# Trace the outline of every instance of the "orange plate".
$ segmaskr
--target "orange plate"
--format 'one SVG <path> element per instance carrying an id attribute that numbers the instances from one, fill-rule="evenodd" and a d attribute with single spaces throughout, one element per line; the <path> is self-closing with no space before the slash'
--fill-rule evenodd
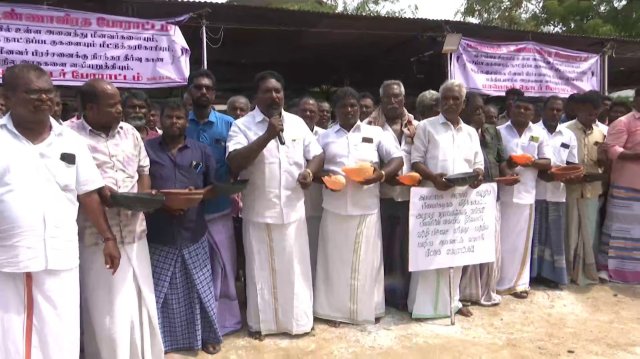
<path id="1" fill-rule="evenodd" d="M 346 177 L 353 181 L 360 182 L 373 175 L 374 170 L 373 166 L 369 166 L 343 167 L 342 170 L 345 173 Z"/>
<path id="2" fill-rule="evenodd" d="M 408 186 L 415 186 L 419 185 L 422 180 L 422 177 L 416 172 L 410 172 L 403 175 L 397 177 L 397 180 L 401 183 Z"/>
<path id="3" fill-rule="evenodd" d="M 520 166 L 524 165 L 528 165 L 534 162 L 536 158 L 528 154 L 524 153 L 522 154 L 514 154 L 510 156 L 511 161 L 516 164 Z"/>
<path id="4" fill-rule="evenodd" d="M 328 188 L 335 191 L 340 191 L 345 187 L 346 183 L 346 179 L 341 175 L 329 175 L 327 176 L 321 177 L 323 181 Z"/>

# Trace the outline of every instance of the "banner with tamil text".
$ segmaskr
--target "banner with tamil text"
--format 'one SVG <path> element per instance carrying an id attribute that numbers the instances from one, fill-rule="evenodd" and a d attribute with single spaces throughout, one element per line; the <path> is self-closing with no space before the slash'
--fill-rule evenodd
<path id="1" fill-rule="evenodd" d="M 599 55 L 542 45 L 534 42 L 521 42 L 499 43 L 486 42 L 463 38 L 458 51 L 452 55 L 450 78 L 463 82 L 469 91 L 490 95 L 503 95 L 508 88 L 519 88 L 529 96 L 545 96 L 556 95 L 566 97 L 573 93 L 594 90 L 600 90 L 601 82 L 601 68 Z"/>
<path id="2" fill-rule="evenodd" d="M 496 205 L 497 187 L 495 183 L 487 183 L 474 190 L 469 187 L 455 187 L 447 191 L 440 191 L 434 188 L 415 187 L 411 189 L 409 228 L 409 271 L 418 271 L 461 266 L 495 261 Z"/>
<path id="3" fill-rule="evenodd" d="M 134 87 L 143 88 L 181 86 L 186 83 L 189 72 L 189 62 L 190 50 L 178 26 L 165 22 L 106 15 L 48 7 L 13 4 L 0 4 L 0 74 L 9 66 L 22 63 L 34 63 L 49 71 L 55 85 L 79 86 L 89 79 L 98 78 L 107 80 L 119 87 Z"/>

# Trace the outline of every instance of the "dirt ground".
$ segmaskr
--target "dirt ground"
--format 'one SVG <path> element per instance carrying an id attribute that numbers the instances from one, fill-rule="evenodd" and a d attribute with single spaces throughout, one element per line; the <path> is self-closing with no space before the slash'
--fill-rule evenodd
<path id="1" fill-rule="evenodd" d="M 412 321 L 408 313 L 402 313 L 388 308 L 386 315 L 378 325 L 356 326 L 344 325 L 337 329 L 329 327 L 320 320 L 316 320 L 314 331 L 309 335 L 297 338 L 286 335 L 269 336 L 261 343 L 247 337 L 245 330 L 225 338 L 221 353 L 215 356 L 209 356 L 204 353 L 169 354 L 166 359 L 243 358 L 455 358 L 640 358 L 640 286 L 627 286 L 611 284 L 586 287 L 569 286 L 566 290 L 551 290 L 535 287 L 526 301 L 505 297 L 501 305 L 492 308 L 472 307 L 475 316 L 469 318 L 457 317 L 456 326 L 449 326 L 449 319 L 421 321 Z"/>

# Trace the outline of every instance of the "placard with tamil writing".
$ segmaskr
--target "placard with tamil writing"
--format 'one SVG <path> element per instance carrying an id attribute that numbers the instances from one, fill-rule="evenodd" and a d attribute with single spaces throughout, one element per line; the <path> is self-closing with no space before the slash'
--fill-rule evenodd
<path id="1" fill-rule="evenodd" d="M 474 190 L 468 187 L 455 187 L 448 191 L 440 191 L 434 188 L 417 187 L 411 188 L 409 230 L 409 271 L 418 271 L 461 266 L 495 261 L 496 202 L 497 188 L 496 183 L 487 183 Z"/>

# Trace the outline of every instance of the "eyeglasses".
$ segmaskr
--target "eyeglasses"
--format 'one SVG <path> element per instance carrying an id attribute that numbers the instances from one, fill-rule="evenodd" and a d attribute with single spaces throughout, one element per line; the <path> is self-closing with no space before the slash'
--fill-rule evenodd
<path id="1" fill-rule="evenodd" d="M 32 99 L 37 99 L 43 95 L 48 98 L 53 98 L 55 95 L 55 90 L 53 89 L 49 89 L 47 90 L 27 90 L 24 92 L 26 96 L 30 97 Z"/>

